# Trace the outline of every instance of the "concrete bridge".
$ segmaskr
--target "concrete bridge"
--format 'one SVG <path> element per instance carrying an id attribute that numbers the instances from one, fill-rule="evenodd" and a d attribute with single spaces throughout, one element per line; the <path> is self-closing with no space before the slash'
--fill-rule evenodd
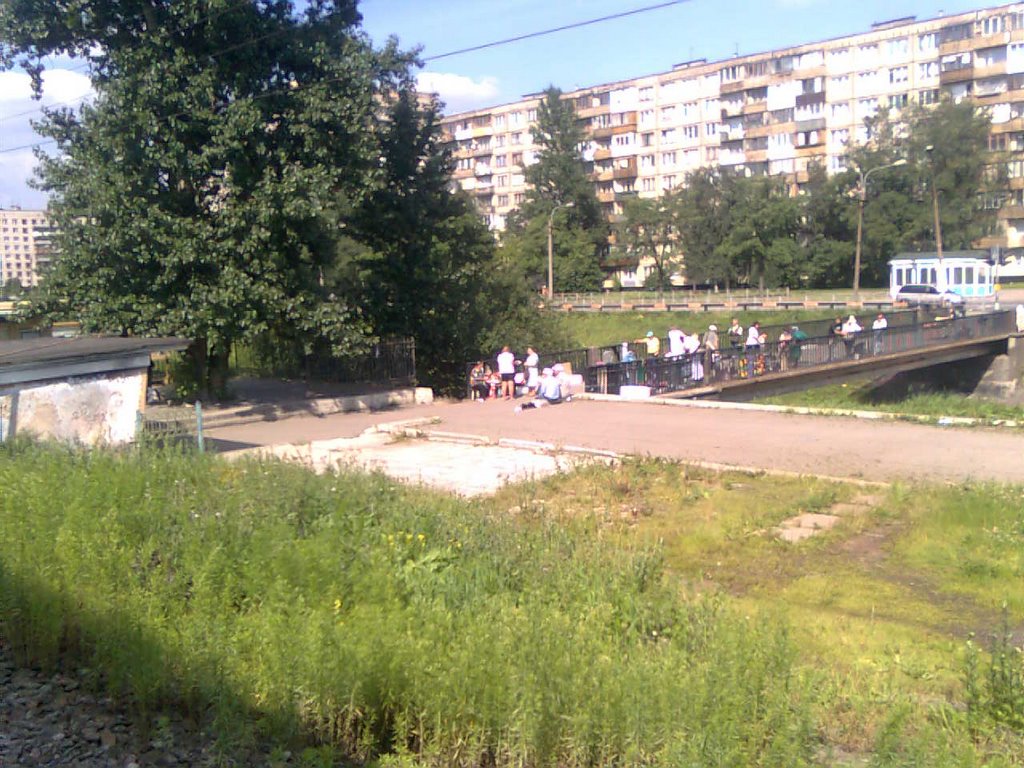
<path id="1" fill-rule="evenodd" d="M 996 394 L 1013 385 L 1024 369 L 1024 340 L 1020 336 L 1014 311 L 1000 311 L 907 324 L 879 331 L 865 330 L 850 338 L 819 336 L 796 342 L 770 341 L 756 348 L 723 349 L 719 353 L 702 350 L 691 355 L 588 366 L 585 377 L 587 392 L 630 395 L 636 393 L 685 398 L 709 398 L 745 400 L 851 379 L 884 377 L 937 366 L 964 364 L 973 370 L 975 381 L 984 381 Z"/>

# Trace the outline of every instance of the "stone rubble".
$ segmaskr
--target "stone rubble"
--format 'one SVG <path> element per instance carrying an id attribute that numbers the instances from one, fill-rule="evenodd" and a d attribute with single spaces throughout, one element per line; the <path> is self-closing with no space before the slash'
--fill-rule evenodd
<path id="1" fill-rule="evenodd" d="M 50 674 L 18 667 L 4 647 L 0 644 L 0 766 L 43 768 L 174 768 L 178 766 L 210 766 L 224 764 L 224 755 L 216 749 L 213 738 L 181 716 L 173 714 L 152 715 L 152 721 L 143 725 L 112 698 L 89 691 L 76 677 L 60 672 Z M 240 765 L 289 765 L 291 754 L 277 752 L 272 762 L 267 754 L 247 755 Z"/>

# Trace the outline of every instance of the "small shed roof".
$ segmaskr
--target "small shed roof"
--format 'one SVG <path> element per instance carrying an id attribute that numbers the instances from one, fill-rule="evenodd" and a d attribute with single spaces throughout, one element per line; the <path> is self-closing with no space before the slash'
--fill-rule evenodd
<path id="1" fill-rule="evenodd" d="M 39 338 L 0 342 L 0 369 L 43 363 L 69 363 L 86 362 L 98 359 L 147 353 L 179 351 L 187 348 L 190 343 L 188 339 L 172 337 L 154 338 L 132 337 L 81 337 L 77 338 Z"/>

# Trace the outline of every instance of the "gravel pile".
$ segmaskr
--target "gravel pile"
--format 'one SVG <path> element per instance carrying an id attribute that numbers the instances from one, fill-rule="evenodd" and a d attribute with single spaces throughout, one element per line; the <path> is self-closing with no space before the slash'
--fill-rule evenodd
<path id="1" fill-rule="evenodd" d="M 29 766 L 39 768 L 139 768 L 143 766 L 205 766 L 224 763 L 224 755 L 217 753 L 212 738 L 195 725 L 174 714 L 153 716 L 151 722 L 141 723 L 110 698 L 92 693 L 76 678 L 63 673 L 49 674 L 18 668 L 4 648 L 0 645 L 0 766 Z M 245 756 L 237 765 L 267 765 L 271 763 L 267 754 Z M 291 762 L 289 753 L 275 753 L 274 765 L 285 765 Z"/>

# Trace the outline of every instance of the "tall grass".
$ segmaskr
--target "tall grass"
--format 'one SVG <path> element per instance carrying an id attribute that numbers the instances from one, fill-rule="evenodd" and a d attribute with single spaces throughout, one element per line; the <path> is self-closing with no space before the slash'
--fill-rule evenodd
<path id="1" fill-rule="evenodd" d="M 154 451 L 85 453 L 16 443 L 0 450 L 0 632 L 21 660 L 50 665 L 62 660 L 99 670 L 104 684 L 145 711 L 173 704 L 215 714 L 217 731 L 227 740 L 266 736 L 323 743 L 351 759 L 409 759 L 432 765 L 564 766 L 637 765 L 795 766 L 811 764 L 815 746 L 814 702 L 806 678 L 795 670 L 793 645 L 781 621 L 739 616 L 718 599 L 685 599 L 663 578 L 658 550 L 606 542 L 587 520 L 508 521 L 481 505 L 403 488 L 380 476 L 314 476 L 299 468 L 267 463 L 229 464 L 206 457 Z"/>

